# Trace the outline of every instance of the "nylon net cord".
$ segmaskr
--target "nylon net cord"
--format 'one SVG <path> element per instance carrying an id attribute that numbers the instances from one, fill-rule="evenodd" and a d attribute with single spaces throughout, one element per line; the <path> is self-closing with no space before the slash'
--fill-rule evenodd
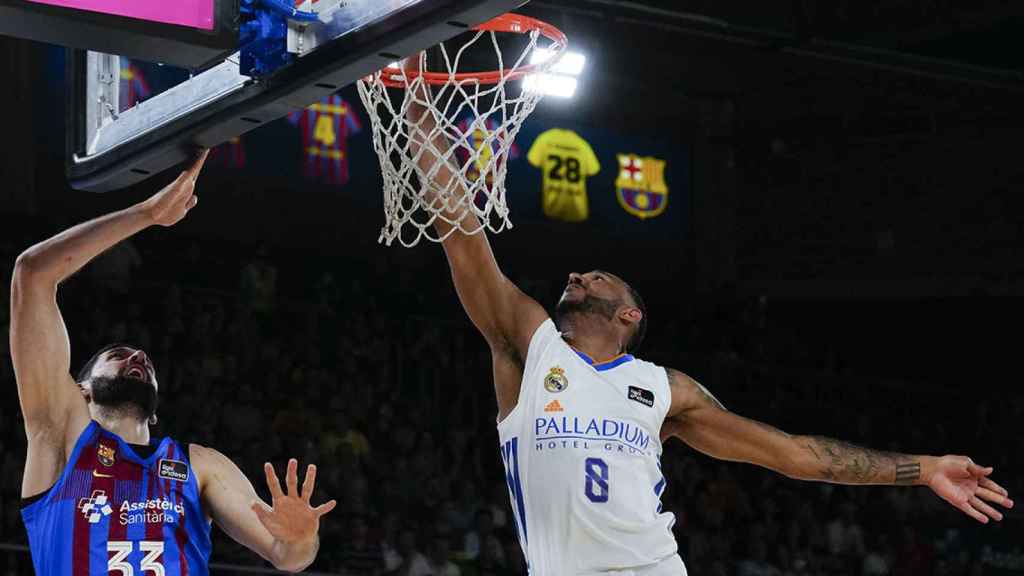
<path id="1" fill-rule="evenodd" d="M 390 246 L 396 239 L 402 246 L 412 247 L 424 239 L 439 243 L 454 233 L 477 234 L 487 229 L 496 234 L 512 227 L 504 188 L 511 148 L 524 120 L 534 109 L 541 97 L 540 91 L 526 90 L 517 71 L 538 46 L 541 33 L 534 29 L 527 34 L 529 42 L 510 68 L 506 69 L 496 31 L 478 31 L 451 57 L 443 43 L 439 48 L 448 81 L 430 86 L 424 76 L 425 58 L 419 58 L 418 74 L 407 74 L 405 69 L 387 68 L 357 82 L 359 94 L 371 120 L 374 149 L 378 156 L 383 177 L 385 222 L 378 241 Z M 466 51 L 486 36 L 495 52 L 500 73 L 494 85 L 488 85 L 475 78 L 455 78 Z M 425 107 L 425 113 L 416 123 L 410 119 L 409 108 L 415 105 Z M 532 72 L 542 75 L 558 58 L 554 55 Z M 419 164 L 424 153 L 435 159 L 425 171 Z M 441 235 L 433 225 L 439 219 L 451 226 Z M 452 175 L 445 183 L 437 176 L 445 165 Z M 388 88 L 384 79 L 399 80 L 403 88 Z M 551 50 L 555 55 L 563 47 L 552 42 Z M 449 143 L 447 149 L 439 150 L 436 143 Z"/>

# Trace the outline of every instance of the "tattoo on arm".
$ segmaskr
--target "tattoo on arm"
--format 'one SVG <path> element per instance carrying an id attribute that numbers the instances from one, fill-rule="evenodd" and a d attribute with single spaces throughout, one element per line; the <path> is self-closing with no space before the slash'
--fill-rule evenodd
<path id="1" fill-rule="evenodd" d="M 911 483 L 920 478 L 921 470 L 921 466 L 919 462 L 914 462 L 910 463 L 902 463 L 896 465 L 896 478 L 895 482 L 898 484 L 904 484 Z"/>
<path id="2" fill-rule="evenodd" d="M 818 472 L 820 479 L 836 483 L 849 484 L 910 484 L 920 478 L 920 463 L 914 456 L 868 449 L 847 442 L 818 436 L 804 437 L 803 446 L 813 457 L 818 466 Z"/>

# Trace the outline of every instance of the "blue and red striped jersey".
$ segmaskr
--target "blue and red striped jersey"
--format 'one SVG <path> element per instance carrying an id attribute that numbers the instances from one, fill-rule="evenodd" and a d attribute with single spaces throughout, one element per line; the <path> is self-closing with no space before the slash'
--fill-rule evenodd
<path id="1" fill-rule="evenodd" d="M 130 576 L 207 576 L 210 550 L 210 524 L 202 510 L 198 484 L 188 458 L 187 448 L 167 437 L 155 443 L 156 451 L 142 459 L 128 443 L 92 421 L 81 434 L 59 480 L 47 492 L 22 510 L 36 574 L 40 576 Z"/>
<path id="2" fill-rule="evenodd" d="M 300 128 L 304 158 L 303 173 L 306 178 L 340 186 L 346 184 L 349 180 L 348 137 L 360 132 L 362 128 L 358 115 L 347 102 L 335 93 L 303 110 L 291 113 L 288 117 L 290 123 Z"/>

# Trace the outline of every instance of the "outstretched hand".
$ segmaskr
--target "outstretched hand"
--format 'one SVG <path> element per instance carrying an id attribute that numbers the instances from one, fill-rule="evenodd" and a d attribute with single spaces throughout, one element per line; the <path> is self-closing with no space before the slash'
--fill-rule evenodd
<path id="1" fill-rule="evenodd" d="M 187 212 L 197 204 L 198 200 L 194 193 L 195 183 L 204 164 L 210 150 L 204 150 L 190 166 L 186 169 L 170 184 L 142 203 L 142 207 L 154 224 L 165 226 L 170 226 L 175 224 L 183 218 Z"/>
<path id="2" fill-rule="evenodd" d="M 264 465 L 267 483 L 272 497 L 272 506 L 268 506 L 260 500 L 255 500 L 252 504 L 252 508 L 261 522 L 275 539 L 287 543 L 305 541 L 313 538 L 318 532 L 320 518 L 332 510 L 336 505 L 336 500 L 331 500 L 315 508 L 311 506 L 310 499 L 315 489 L 316 466 L 311 464 L 307 468 L 301 494 L 298 489 L 297 469 L 298 463 L 296 459 L 290 459 L 287 466 L 286 477 L 287 493 L 283 492 L 279 480 L 273 467 L 269 462 Z"/>
<path id="3" fill-rule="evenodd" d="M 993 503 L 1008 509 L 1013 508 L 1013 502 L 1008 496 L 1008 492 L 989 478 L 994 468 L 979 466 L 965 456 L 944 456 L 937 459 L 934 469 L 927 481 L 928 486 L 939 496 L 968 515 L 982 523 L 987 523 L 990 517 L 997 521 L 1002 520 L 1003 514 L 988 504 Z"/>

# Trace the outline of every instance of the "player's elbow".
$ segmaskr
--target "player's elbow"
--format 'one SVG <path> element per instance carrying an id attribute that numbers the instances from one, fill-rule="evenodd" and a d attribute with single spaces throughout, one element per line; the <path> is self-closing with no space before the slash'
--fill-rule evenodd
<path id="1" fill-rule="evenodd" d="M 28 249 L 20 254 L 16 259 L 12 277 L 14 281 L 22 280 L 35 274 L 39 268 L 38 263 L 38 257 L 34 254 L 32 249 Z"/>
<path id="2" fill-rule="evenodd" d="M 310 564 L 308 563 L 300 564 L 294 563 L 276 562 L 272 564 L 276 570 L 283 572 L 292 573 L 296 573 L 300 572 L 306 568 Z"/>
<path id="3" fill-rule="evenodd" d="M 12 292 L 23 290 L 31 286 L 37 285 L 41 282 L 47 282 L 45 271 L 41 256 L 33 246 L 20 254 L 16 260 L 12 276 Z"/>
<path id="4" fill-rule="evenodd" d="M 302 571 L 312 564 L 312 563 L 315 558 L 302 559 L 301 561 L 297 561 L 294 559 L 284 559 L 272 561 L 272 565 L 279 571 L 291 573 L 297 573 Z"/>
<path id="5" fill-rule="evenodd" d="M 16 260 L 11 279 L 11 302 L 12 306 L 17 307 L 23 296 L 27 291 L 32 278 L 35 273 L 35 264 L 32 258 L 25 253 L 21 254 Z"/>

